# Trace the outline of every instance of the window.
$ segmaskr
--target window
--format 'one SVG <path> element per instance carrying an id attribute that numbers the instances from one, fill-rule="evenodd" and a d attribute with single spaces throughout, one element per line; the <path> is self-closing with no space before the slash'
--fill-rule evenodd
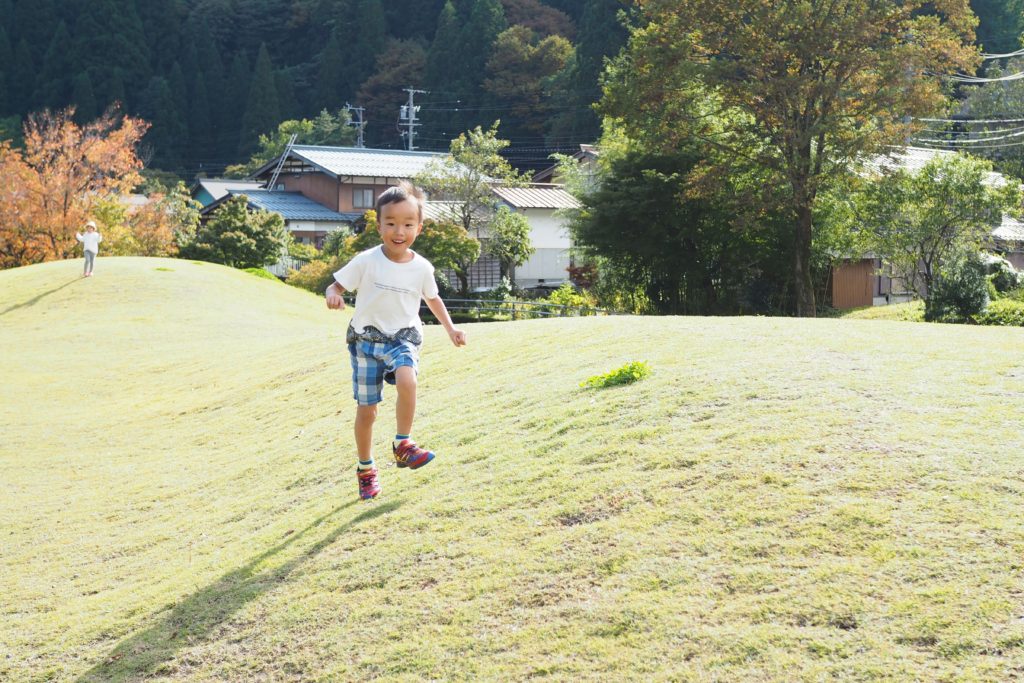
<path id="1" fill-rule="evenodd" d="M 373 189 L 365 188 L 353 188 L 353 208 L 358 209 L 369 209 L 374 207 L 374 193 Z"/>

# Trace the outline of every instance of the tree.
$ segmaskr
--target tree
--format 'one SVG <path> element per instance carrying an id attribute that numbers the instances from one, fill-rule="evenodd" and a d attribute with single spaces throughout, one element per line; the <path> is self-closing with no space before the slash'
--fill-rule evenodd
<path id="1" fill-rule="evenodd" d="M 508 111 L 510 119 L 519 123 L 507 134 L 540 136 L 543 132 L 548 115 L 551 111 L 551 94 L 547 86 L 550 79 L 564 69 L 573 52 L 572 45 L 563 36 L 551 35 L 541 38 L 531 29 L 516 25 L 501 33 L 497 38 L 486 66 L 488 76 L 482 86 Z"/>
<path id="2" fill-rule="evenodd" d="M 762 275 L 771 269 L 778 247 L 756 227 L 733 219 L 739 213 L 730 204 L 729 195 L 745 193 L 743 186 L 710 193 L 701 186 L 702 176 L 694 172 L 702 162 L 701 150 L 692 146 L 669 154 L 630 150 L 611 161 L 605 178 L 597 186 L 576 185 L 582 208 L 572 219 L 571 227 L 575 243 L 587 258 L 598 257 L 601 298 L 638 310 L 663 314 L 698 314 L 764 311 L 772 299 L 760 293 Z"/>
<path id="3" fill-rule="evenodd" d="M 480 242 L 468 234 L 462 226 L 452 221 L 436 221 L 428 219 L 424 221 L 423 231 L 415 241 L 415 250 L 429 260 L 437 270 L 453 270 L 460 283 L 460 293 L 468 293 L 468 270 L 480 257 L 481 247 Z"/>
<path id="4" fill-rule="evenodd" d="M 990 159 L 999 171 L 1024 180 L 1024 152 L 1019 145 L 1011 144 L 1017 140 L 1015 136 L 1019 131 L 1019 124 L 1013 122 L 999 123 L 999 119 L 1012 119 L 1018 116 L 1024 105 L 1024 81 L 1010 80 L 963 87 L 964 96 L 960 112 L 969 119 L 981 120 L 985 123 L 972 123 L 968 120 L 961 124 L 948 125 L 949 132 L 940 132 L 938 127 L 921 133 L 920 137 L 930 141 L 947 139 L 953 144 L 976 155 Z M 983 74 L 989 78 L 999 78 L 1020 72 L 1024 67 L 1024 58 L 1008 59 L 1003 66 L 997 61 L 990 64 Z"/>
<path id="5" fill-rule="evenodd" d="M 576 28 L 571 18 L 564 12 L 541 3 L 539 0 L 503 0 L 502 4 L 509 24 L 522 26 L 530 29 L 543 36 L 559 35 L 569 40 L 575 39 Z"/>
<path id="6" fill-rule="evenodd" d="M 258 148 L 246 164 L 226 167 L 226 176 L 239 178 L 246 177 L 270 161 L 278 157 L 283 153 L 292 134 L 297 135 L 295 144 L 344 146 L 352 144 L 356 134 L 353 128 L 349 126 L 350 116 L 346 110 L 340 110 L 334 115 L 324 109 L 316 118 L 284 121 L 278 124 L 276 131 L 270 134 L 260 135 Z"/>
<path id="7" fill-rule="evenodd" d="M 250 153 L 256 146 L 259 136 L 274 130 L 281 120 L 279 102 L 273 68 L 267 48 L 265 44 L 260 47 L 249 91 L 248 101 L 243 119 L 239 150 L 243 154 Z"/>
<path id="8" fill-rule="evenodd" d="M 971 0 L 970 4 L 979 21 L 977 32 L 977 42 L 986 53 L 1006 53 L 1018 49 L 1021 31 L 1024 27 L 1024 4 L 1019 0 Z"/>
<path id="9" fill-rule="evenodd" d="M 972 70 L 978 59 L 971 45 L 975 20 L 965 0 L 929 3 L 924 0 L 851 0 L 841 3 L 812 0 L 803 3 L 754 0 L 639 0 L 639 18 L 626 50 L 615 60 L 603 103 L 603 111 L 622 120 L 630 137 L 670 150 L 689 140 L 703 138 L 725 153 L 723 159 L 752 158 L 775 173 L 776 181 L 785 187 L 792 228 L 792 270 L 797 314 L 815 315 L 815 302 L 811 271 L 814 202 L 822 186 L 856 157 L 905 140 L 908 131 L 902 117 L 919 117 L 938 110 L 944 100 L 942 74 Z M 704 135 L 703 123 L 711 105 L 730 124 L 726 135 L 711 139 Z"/>
<path id="10" fill-rule="evenodd" d="M 73 121 L 74 110 L 70 108 L 56 113 L 46 112 L 30 116 L 25 125 L 25 147 L 23 152 L 7 146 L 0 148 L 0 165 L 4 167 L 5 188 L 1 196 L 5 206 L 0 208 L 0 262 L 6 267 L 70 257 L 77 244 L 74 235 L 87 218 L 94 203 L 104 198 L 129 192 L 141 179 L 139 174 L 142 164 L 135 150 L 148 125 L 139 119 L 121 116 L 112 109 L 93 122 L 81 127 Z"/>
<path id="11" fill-rule="evenodd" d="M 382 121 L 393 120 L 407 97 L 402 88 L 421 82 L 426 62 L 426 53 L 422 44 L 415 40 L 402 41 L 392 39 L 387 42 L 386 47 L 377 58 L 374 72 L 368 77 L 359 90 L 357 97 L 359 103 L 366 108 L 366 118 L 370 121 Z"/>
<path id="12" fill-rule="evenodd" d="M 483 131 L 479 126 L 451 141 L 449 154 L 439 160 L 432 160 L 425 170 L 415 178 L 415 183 L 432 196 L 446 201 L 445 217 L 457 222 L 471 235 L 479 239 L 483 230 L 496 212 L 499 201 L 491 189 L 493 183 L 502 183 L 511 186 L 522 185 L 525 181 L 499 153 L 510 144 L 507 140 L 497 139 L 497 128 L 500 123 L 496 121 L 487 131 Z"/>
<path id="13" fill-rule="evenodd" d="M 205 225 L 199 227 L 193 240 L 182 246 L 180 252 L 182 257 L 219 263 L 238 268 L 261 267 L 274 263 L 286 248 L 289 238 L 280 214 L 264 211 L 249 211 L 247 198 L 244 194 L 230 198 L 214 212 Z"/>
<path id="14" fill-rule="evenodd" d="M 315 99 L 316 106 L 332 108 L 339 106 L 344 100 L 346 96 L 343 89 L 346 83 L 345 72 L 345 59 L 338 36 L 338 31 L 336 27 L 331 33 L 318 58 L 318 72 L 316 84 Z"/>
<path id="15" fill-rule="evenodd" d="M 84 3 L 75 23 L 74 38 L 71 48 L 79 70 L 87 69 L 94 84 L 108 83 L 116 75 L 128 92 L 134 94 L 146 86 L 150 78 L 150 55 L 141 20 L 138 15 L 135 0 L 91 0 Z M 108 100 L 103 106 L 113 103 Z"/>
<path id="16" fill-rule="evenodd" d="M 58 25 L 43 59 L 42 68 L 36 76 L 37 84 L 34 101 L 43 107 L 56 108 L 67 106 L 70 102 L 73 70 L 68 48 L 71 43 L 71 37 L 65 22 L 61 20 Z"/>
<path id="17" fill-rule="evenodd" d="M 989 162 L 961 155 L 944 155 L 931 160 L 916 173 L 899 168 L 888 172 L 869 183 L 853 197 L 854 207 L 853 217 L 866 239 L 866 247 L 879 255 L 894 275 L 908 288 L 919 293 L 928 302 L 940 273 L 951 255 L 964 248 L 977 251 L 1001 222 L 1004 211 L 1019 202 L 1019 191 L 1014 183 L 993 187 L 987 176 L 992 170 Z"/>
<path id="18" fill-rule="evenodd" d="M 458 96 L 462 101 L 460 114 L 456 116 L 460 127 L 467 128 L 479 125 L 488 117 L 481 111 L 487 103 L 482 83 L 490 53 L 498 35 L 509 27 L 500 0 L 472 0 L 467 18 L 463 25 L 458 43 L 461 62 L 457 70 L 448 76 Z"/>
<path id="19" fill-rule="evenodd" d="M 530 239 L 531 229 L 529 223 L 523 215 L 512 211 L 507 206 L 500 206 L 497 211 L 488 228 L 487 251 L 498 260 L 501 278 L 510 277 L 513 268 L 523 265 L 535 252 Z"/>
<path id="20" fill-rule="evenodd" d="M 384 47 L 387 31 L 383 7 L 381 0 L 357 0 L 355 6 L 356 32 L 346 69 L 350 76 L 348 91 L 355 92 L 373 72 L 376 59 Z"/>

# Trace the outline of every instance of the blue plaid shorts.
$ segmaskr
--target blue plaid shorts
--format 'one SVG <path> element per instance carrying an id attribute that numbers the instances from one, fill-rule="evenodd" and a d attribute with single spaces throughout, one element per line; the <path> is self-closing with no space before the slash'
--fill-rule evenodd
<path id="1" fill-rule="evenodd" d="M 384 342 L 358 340 L 348 344 L 353 374 L 353 396 L 359 405 L 374 405 L 381 402 L 384 381 L 394 386 L 396 369 L 403 366 L 413 367 L 414 372 L 418 372 L 419 347 L 409 342 L 400 340 Z"/>

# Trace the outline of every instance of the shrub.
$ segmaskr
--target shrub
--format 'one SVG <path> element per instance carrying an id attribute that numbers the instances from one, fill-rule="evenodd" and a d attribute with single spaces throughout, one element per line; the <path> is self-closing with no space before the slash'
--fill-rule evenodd
<path id="1" fill-rule="evenodd" d="M 243 270 L 248 273 L 257 277 L 278 281 L 277 276 L 263 268 L 247 268 Z"/>
<path id="2" fill-rule="evenodd" d="M 286 280 L 286 283 L 321 295 L 332 281 L 334 272 L 340 267 L 335 259 L 327 261 L 311 261 L 298 270 L 291 270 Z"/>
<path id="3" fill-rule="evenodd" d="M 933 288 L 928 297 L 925 309 L 925 321 L 956 322 L 966 322 L 984 310 L 989 300 L 984 262 L 978 252 L 964 249 L 950 260 L 935 280 Z"/>
<path id="4" fill-rule="evenodd" d="M 993 285 L 997 292 L 1002 293 L 1015 289 L 1020 283 L 1020 275 L 1006 259 L 993 255 L 989 255 L 987 259 L 986 269 L 988 274 L 989 280 Z"/>
<path id="5" fill-rule="evenodd" d="M 976 322 L 983 325 L 1012 326 L 1024 327 L 1024 302 L 1012 299 L 1001 299 L 990 303 L 986 309 L 975 317 Z"/>
<path id="6" fill-rule="evenodd" d="M 547 298 L 547 302 L 555 305 L 585 308 L 592 308 L 596 307 L 596 300 L 593 296 L 586 292 L 576 290 L 571 284 L 566 283 L 550 294 Z M 592 311 L 586 311 L 580 310 L 581 315 L 585 315 L 592 314 Z"/>
<path id="7" fill-rule="evenodd" d="M 625 364 L 621 367 L 601 375 L 595 375 L 580 383 L 581 388 L 605 388 L 618 385 L 634 383 L 649 376 L 652 371 L 648 363 L 644 361 L 636 361 Z"/>

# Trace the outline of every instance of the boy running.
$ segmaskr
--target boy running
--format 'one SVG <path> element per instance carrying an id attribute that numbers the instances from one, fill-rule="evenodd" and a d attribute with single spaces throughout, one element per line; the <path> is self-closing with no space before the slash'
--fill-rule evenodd
<path id="1" fill-rule="evenodd" d="M 466 334 L 454 326 L 436 285 L 433 265 L 410 248 L 423 228 L 423 192 L 412 185 L 404 182 L 385 191 L 376 201 L 378 228 L 383 244 L 360 253 L 334 275 L 335 281 L 324 291 L 329 309 L 344 309 L 343 292 L 356 291 L 355 311 L 346 335 L 353 373 L 353 390 L 357 405 L 354 430 L 358 457 L 357 475 L 360 498 L 373 499 L 381 490 L 372 453 L 372 432 L 385 381 L 397 387 L 396 417 L 397 429 L 392 449 L 398 468 L 418 469 L 430 462 L 436 454 L 418 446 L 411 437 L 415 409 L 419 350 L 422 342 L 422 325 L 418 314 L 421 297 L 444 328 L 455 346 L 465 346 Z"/>

